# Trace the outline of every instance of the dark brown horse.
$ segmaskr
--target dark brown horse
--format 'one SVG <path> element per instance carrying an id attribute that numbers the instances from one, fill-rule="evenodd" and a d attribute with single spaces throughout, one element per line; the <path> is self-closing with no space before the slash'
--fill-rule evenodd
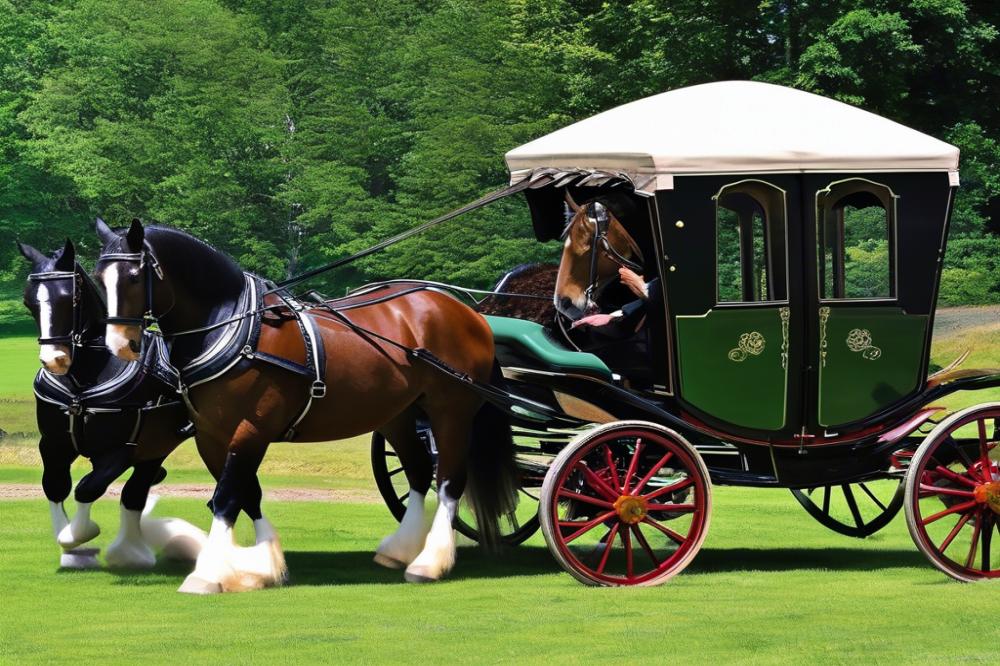
<path id="1" fill-rule="evenodd" d="M 389 567 L 406 567 L 407 581 L 437 581 L 452 568 L 456 554 L 452 522 L 467 482 L 481 533 L 487 542 L 498 540 L 500 516 L 511 512 L 516 502 L 513 444 L 506 415 L 454 377 L 405 350 L 420 348 L 474 381 L 488 383 L 496 376 L 492 333 L 483 318 L 451 297 L 437 291 L 396 286 L 336 302 L 336 309 L 304 308 L 273 293 L 255 301 L 266 285 L 258 278 L 245 275 L 230 258 L 182 231 L 134 222 L 127 232 L 97 227 L 105 247 L 96 269 L 108 292 L 107 345 L 118 356 L 133 361 L 144 323 L 153 321 L 172 344 L 171 361 L 179 370 L 197 432 L 197 448 L 218 482 L 211 504 L 214 518 L 208 544 L 181 590 L 198 593 L 245 589 L 280 583 L 284 576 L 283 557 L 273 528 L 260 511 L 261 491 L 256 472 L 271 441 L 321 441 L 342 439 L 377 430 L 390 441 L 402 461 L 411 488 L 407 512 L 398 529 L 378 546 L 375 561 Z M 429 419 L 437 451 L 438 509 L 427 533 L 422 508 L 432 479 L 433 461 L 415 433 L 418 415 Z M 241 316 L 254 307 L 266 309 L 256 342 L 229 351 L 225 338 L 248 318 Z M 253 518 L 258 544 L 246 550 L 234 546 L 232 528 L 241 509 Z M 301 326 L 325 349 L 325 391 L 316 391 L 311 360 L 324 356 L 315 346 L 305 344 Z M 197 370 L 217 351 L 223 358 L 222 370 L 196 380 Z"/>

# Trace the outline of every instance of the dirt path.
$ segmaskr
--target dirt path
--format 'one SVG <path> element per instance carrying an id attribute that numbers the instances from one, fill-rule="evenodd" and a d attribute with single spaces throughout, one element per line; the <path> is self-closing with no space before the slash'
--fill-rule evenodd
<path id="1" fill-rule="evenodd" d="M 297 488 L 281 488 L 263 491 L 265 500 L 297 502 L 314 501 L 359 503 L 381 503 L 382 499 L 375 490 L 340 490 Z M 207 484 L 166 484 L 153 488 L 152 494 L 167 497 L 189 498 L 207 500 L 215 487 Z M 0 485 L 0 500 L 23 499 L 43 499 L 44 495 L 40 486 L 33 484 L 9 483 Z M 106 496 L 119 497 L 122 489 L 122 484 L 115 484 L 110 487 Z"/>
<path id="2" fill-rule="evenodd" d="M 935 315 L 934 330 L 935 338 L 940 340 L 978 327 L 1000 324 L 1000 305 L 985 306 L 952 307 L 939 309 Z"/>

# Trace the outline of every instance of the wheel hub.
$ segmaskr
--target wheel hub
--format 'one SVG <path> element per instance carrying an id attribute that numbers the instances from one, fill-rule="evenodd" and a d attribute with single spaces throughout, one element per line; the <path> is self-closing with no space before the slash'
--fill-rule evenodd
<path id="1" fill-rule="evenodd" d="M 1000 481 L 994 481 L 977 486 L 974 490 L 974 497 L 977 502 L 987 505 L 994 513 L 1000 514 Z"/>
<path id="2" fill-rule="evenodd" d="M 613 506 L 621 522 L 631 525 L 637 524 L 643 520 L 647 513 L 647 503 L 645 499 L 639 496 L 627 495 L 622 495 L 614 502 Z"/>

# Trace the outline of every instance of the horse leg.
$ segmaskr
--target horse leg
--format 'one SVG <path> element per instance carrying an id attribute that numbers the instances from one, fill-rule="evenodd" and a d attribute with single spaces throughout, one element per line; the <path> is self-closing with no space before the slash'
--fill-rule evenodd
<path id="1" fill-rule="evenodd" d="M 406 511 L 396 531 L 381 542 L 374 557 L 376 563 L 389 568 L 404 568 L 416 558 L 423 548 L 427 532 L 424 515 L 425 496 L 429 490 L 433 468 L 430 452 L 416 433 L 416 417 L 412 410 L 408 410 L 382 427 L 380 431 L 392 445 L 402 465 L 410 487 Z"/>
<path id="2" fill-rule="evenodd" d="M 473 418 L 476 409 L 463 409 L 462 405 L 453 403 L 436 410 L 428 411 L 438 451 L 437 480 L 438 506 L 430 529 L 421 552 L 406 569 L 405 578 L 411 582 L 430 582 L 438 580 L 449 572 L 454 565 L 456 552 L 453 524 L 460 498 L 465 488 L 467 476 L 467 457 Z"/>
<path id="3" fill-rule="evenodd" d="M 154 552 L 145 538 L 140 525 L 143 510 L 146 505 L 151 486 L 162 479 L 162 465 L 164 458 L 137 463 L 134 467 L 134 471 L 123 488 L 120 506 L 120 529 L 115 539 L 106 551 L 105 560 L 109 566 L 124 568 L 149 568 L 155 565 L 156 559 Z"/>
<path id="4" fill-rule="evenodd" d="M 51 523 L 55 539 L 59 544 L 59 536 L 71 525 L 64 504 L 72 489 L 71 465 L 78 455 L 64 431 L 55 436 L 46 433 L 43 425 L 43 433 L 39 443 L 39 449 L 43 465 L 42 482 L 43 491 L 49 502 Z M 60 566 L 64 568 L 85 569 L 98 567 L 95 548 L 76 551 L 63 547 L 60 557 Z"/>
<path id="5" fill-rule="evenodd" d="M 274 528 L 262 514 L 260 508 L 262 493 L 256 472 L 270 443 L 251 422 L 244 420 L 239 426 L 230 445 L 214 495 L 209 505 L 213 513 L 213 523 L 205 546 L 198 556 L 195 569 L 185 580 L 179 591 L 188 593 L 203 594 L 254 589 L 283 582 L 286 572 L 283 555 Z M 245 511 L 254 523 L 257 544 L 251 548 L 238 548 L 234 542 L 233 527 L 240 511 Z"/>

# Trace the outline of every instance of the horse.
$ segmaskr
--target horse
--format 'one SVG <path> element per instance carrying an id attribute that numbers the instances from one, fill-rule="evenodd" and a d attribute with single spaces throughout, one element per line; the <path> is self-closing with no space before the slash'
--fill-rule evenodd
<path id="1" fill-rule="evenodd" d="M 258 468 L 270 444 L 276 441 L 323 441 L 348 438 L 376 430 L 390 440 L 404 467 L 410 488 L 406 514 L 395 532 L 377 547 L 374 561 L 383 566 L 405 569 L 404 579 L 415 583 L 439 580 L 453 568 L 456 552 L 452 525 L 460 498 L 467 489 L 484 543 L 498 543 L 501 517 L 516 509 L 516 471 L 509 416 L 469 387 L 501 382 L 490 328 L 483 318 L 452 297 L 434 289 L 401 285 L 378 288 L 327 304 L 304 303 L 241 269 L 230 257 L 181 230 L 134 221 L 126 231 L 96 225 L 103 249 L 95 270 L 108 292 L 107 346 L 118 357 L 133 362 L 142 332 L 154 325 L 172 345 L 170 361 L 178 370 L 178 383 L 197 431 L 196 444 L 218 482 L 210 504 L 213 518 L 207 544 L 179 591 L 202 594 L 253 589 L 283 583 L 287 572 L 276 530 L 262 513 Z M 428 418 L 438 454 L 436 472 L 438 507 L 428 532 L 424 520 L 424 502 L 435 469 L 429 452 L 417 435 L 417 418 Z M 241 510 L 253 521 L 256 544 L 248 549 L 235 545 L 232 528 Z"/>
<path id="2" fill-rule="evenodd" d="M 61 564 L 70 568 L 96 565 L 96 550 L 78 548 L 98 536 L 101 528 L 90 518 L 91 504 L 104 494 L 111 483 L 130 467 L 134 470 L 122 489 L 120 530 L 104 556 L 108 566 L 126 568 L 149 568 L 155 564 L 154 548 L 167 550 L 169 556 L 193 559 L 205 535 L 184 521 L 149 518 L 149 489 L 164 479 L 163 459 L 185 439 L 182 430 L 188 422 L 185 406 L 179 404 L 169 387 L 110 354 L 104 344 L 104 302 L 100 290 L 75 259 L 75 246 L 68 240 L 63 248 L 49 257 L 30 246 L 18 242 L 19 251 L 32 264 L 24 292 L 24 303 L 34 318 L 38 331 L 40 368 L 34 383 L 40 454 L 43 462 L 42 487 L 49 502 L 53 532 L 63 551 Z M 72 489 L 71 465 L 79 455 L 90 459 L 94 470 L 82 478 L 75 488 L 76 513 L 71 521 L 63 506 Z"/>
<path id="3" fill-rule="evenodd" d="M 492 289 L 496 292 L 515 294 L 511 296 L 493 294 L 484 299 L 473 308 L 481 314 L 516 318 L 531 321 L 547 327 L 554 327 L 556 312 L 550 299 L 556 280 L 558 265 L 549 263 L 533 263 L 519 265 L 502 276 Z M 516 295 L 536 296 L 540 298 L 523 298 Z"/>
<path id="4" fill-rule="evenodd" d="M 574 213 L 561 234 L 564 246 L 556 279 L 553 302 L 557 312 L 573 322 L 599 310 L 598 302 L 606 300 L 603 296 L 617 281 L 619 267 L 624 267 L 642 273 L 643 254 L 639 246 L 615 215 L 598 201 L 580 205 L 567 195 L 566 201 Z"/>

